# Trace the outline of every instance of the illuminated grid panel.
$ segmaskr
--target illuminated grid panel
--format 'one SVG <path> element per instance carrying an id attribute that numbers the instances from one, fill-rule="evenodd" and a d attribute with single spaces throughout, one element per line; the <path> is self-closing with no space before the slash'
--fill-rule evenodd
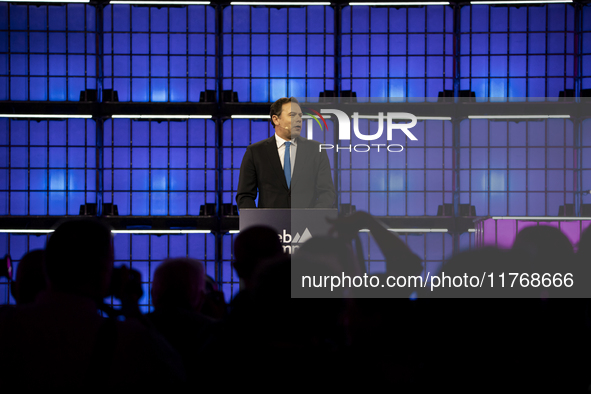
<path id="1" fill-rule="evenodd" d="M 163 260 L 168 258 L 187 257 L 198 259 L 204 264 L 207 275 L 217 280 L 215 258 L 215 236 L 211 234 L 152 235 L 136 234 L 116 234 L 114 238 L 115 262 L 116 267 L 126 266 L 137 270 L 141 273 L 142 281 L 143 295 L 139 302 L 142 312 L 148 312 L 152 309 L 151 286 L 155 270 Z M 120 302 L 114 298 L 109 298 L 110 303 L 117 306 Z"/>
<path id="2" fill-rule="evenodd" d="M 460 89 L 474 91 L 477 97 L 558 97 L 560 91 L 567 89 L 574 89 L 574 77 L 575 9 L 573 4 L 550 4 L 544 5 L 511 7 L 503 6 L 474 5 L 461 8 Z"/>
<path id="3" fill-rule="evenodd" d="M 97 89 L 96 79 L 97 73 L 95 19 L 95 7 L 86 4 L 50 5 L 16 5 L 2 2 L 0 6 L 0 100 L 27 101 L 39 100 L 44 101 L 79 101 L 80 92 L 88 88 Z"/>
<path id="4" fill-rule="evenodd" d="M 201 91 L 216 89 L 216 43 L 215 8 L 206 6 L 158 7 L 122 5 L 109 5 L 104 8 L 104 88 L 117 90 L 119 101 L 128 102 L 198 102 Z"/>
<path id="5" fill-rule="evenodd" d="M 387 141 L 386 128 L 380 138 L 374 141 L 364 141 L 359 139 L 352 133 L 351 145 L 366 144 L 383 144 L 379 151 L 374 147 L 367 153 L 343 150 L 339 150 L 339 187 L 341 203 L 350 203 L 356 206 L 357 210 L 364 210 L 376 216 L 412 216 L 435 215 L 440 204 L 453 202 L 452 125 L 450 121 L 428 120 L 419 122 L 411 129 L 418 141 L 409 140 L 402 132 L 394 132 L 392 141 Z M 369 122 L 369 134 L 375 134 L 378 127 L 377 121 L 359 120 L 360 131 L 367 130 Z M 387 152 L 385 145 L 401 144 L 405 150 L 399 152 Z M 397 151 L 397 146 L 390 149 Z"/>
<path id="6" fill-rule="evenodd" d="M 224 7 L 223 14 L 223 89 L 237 92 L 239 101 L 246 102 L 272 102 L 282 97 L 319 97 L 320 92 L 335 89 L 335 63 L 334 9 L 327 6 L 317 6 L 277 8 L 242 6 Z"/>
<path id="7" fill-rule="evenodd" d="M 491 215 L 514 216 L 556 216 L 561 205 L 574 203 L 574 146 L 573 125 L 570 120 L 556 119 L 516 122 L 479 120 L 463 120 L 460 125 L 460 155 L 459 169 L 460 203 L 475 205 L 477 216 Z"/>
<path id="8" fill-rule="evenodd" d="M 582 41 L 581 54 L 582 78 L 581 89 L 591 89 L 591 7 L 588 3 L 582 6 L 582 16 L 581 37 Z"/>
<path id="9" fill-rule="evenodd" d="M 95 202 L 97 186 L 95 121 L 89 119 L 45 120 L 17 120 L 0 118 L 0 215 L 78 215 L 80 205 Z"/>
<path id="10" fill-rule="evenodd" d="M 13 278 L 16 278 L 16 271 L 20 260 L 27 252 L 39 249 L 44 249 L 47 238 L 47 235 L 38 235 L 12 234 L 2 233 L 0 236 L 0 258 L 4 258 L 7 254 L 11 256 L 13 263 Z M 15 300 L 10 294 L 9 284 L 6 278 L 0 278 L 0 305 L 15 304 Z"/>
<path id="11" fill-rule="evenodd" d="M 341 70 L 341 89 L 355 91 L 358 97 L 437 97 L 439 92 L 453 89 L 453 8 L 445 6 L 408 7 L 383 7 L 349 6 L 342 9 Z"/>
<path id="12" fill-rule="evenodd" d="M 120 215 L 198 215 L 200 206 L 206 203 L 215 203 L 218 188 L 217 175 L 217 157 L 215 123 L 210 120 L 192 119 L 180 121 L 155 121 L 120 119 L 112 119 L 104 123 L 104 157 L 103 161 L 104 193 L 104 201 L 116 203 Z"/>
<path id="13" fill-rule="evenodd" d="M 581 177 L 581 184 L 580 191 L 591 190 L 591 119 L 587 119 L 582 122 L 581 131 L 582 142 L 580 151 L 581 161 L 580 171 Z M 591 194 L 584 194 L 582 198 L 582 204 L 591 204 Z"/>

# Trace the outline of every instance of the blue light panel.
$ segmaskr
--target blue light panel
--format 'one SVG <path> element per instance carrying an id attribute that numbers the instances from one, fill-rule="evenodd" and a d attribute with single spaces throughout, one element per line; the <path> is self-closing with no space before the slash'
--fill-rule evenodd
<path id="1" fill-rule="evenodd" d="M 334 11 L 332 7 L 320 6 L 277 8 L 242 6 L 224 7 L 223 14 L 223 89 L 237 92 L 239 101 L 252 102 L 272 102 L 282 97 L 318 97 L 321 91 L 335 89 Z"/>
<path id="2" fill-rule="evenodd" d="M 574 181 L 573 160 L 574 148 L 573 123 L 569 120 L 552 119 L 548 120 L 514 122 L 483 120 L 464 120 L 460 125 L 460 203 L 475 205 L 477 215 L 524 216 L 556 216 L 561 205 L 574 203 Z"/>
<path id="3" fill-rule="evenodd" d="M 213 7 L 192 5 L 181 7 L 157 7 L 122 5 L 107 5 L 104 10 L 104 88 L 117 90 L 119 101 L 148 102 L 198 102 L 202 91 L 216 89 L 216 60 L 215 11 Z"/>
<path id="4" fill-rule="evenodd" d="M 440 91 L 453 89 L 453 9 L 447 6 L 435 6 L 411 8 L 394 7 L 343 7 L 341 48 L 342 54 L 342 90 L 352 90 L 357 93 L 357 97 L 370 97 L 374 98 L 387 97 L 437 97 Z"/>
<path id="5" fill-rule="evenodd" d="M 47 120 L 34 121 L 0 118 L 0 215 L 78 215 L 80 205 L 96 202 L 97 182 L 97 171 L 96 126 L 94 121 L 89 119 Z"/>
<path id="6" fill-rule="evenodd" d="M 550 4 L 530 6 L 499 6 L 475 5 L 461 8 L 460 89 L 474 91 L 477 97 L 558 97 L 560 91 L 567 89 L 574 89 L 574 43 L 575 17 L 573 4 Z"/>
<path id="7" fill-rule="evenodd" d="M 79 101 L 80 92 L 88 88 L 97 89 L 97 72 L 95 10 L 93 6 L 82 4 L 57 5 L 59 4 L 33 6 L 3 3 L 0 6 L 0 100 L 25 101 Z"/>
<path id="8" fill-rule="evenodd" d="M 113 119 L 104 123 L 104 201 L 117 204 L 120 215 L 198 215 L 200 206 L 206 203 L 216 203 L 217 177 L 217 153 L 215 131 L 215 123 L 210 120 L 191 119 L 182 121 L 153 121 L 122 119 Z"/>

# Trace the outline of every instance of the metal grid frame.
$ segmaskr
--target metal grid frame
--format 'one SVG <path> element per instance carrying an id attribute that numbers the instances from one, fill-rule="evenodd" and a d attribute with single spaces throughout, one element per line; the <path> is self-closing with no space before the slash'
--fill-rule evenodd
<path id="1" fill-rule="evenodd" d="M 452 182 L 453 172 L 452 153 L 453 149 L 452 138 L 453 131 L 451 122 L 439 120 L 420 121 L 413 131 L 419 141 L 410 141 L 401 134 L 393 135 L 394 140 L 386 141 L 384 135 L 375 143 L 398 144 L 404 146 L 404 151 L 397 153 L 386 153 L 383 147 L 379 153 L 376 149 L 367 153 L 367 158 L 359 154 L 355 157 L 347 151 L 339 152 L 338 162 L 340 202 L 356 205 L 357 209 L 365 210 L 377 216 L 416 216 L 437 215 L 437 205 L 453 202 L 453 187 Z M 381 208 L 371 209 L 371 197 L 378 193 L 386 194 L 380 204 Z M 380 172 L 385 179 L 378 192 L 372 183 L 376 178 L 369 175 Z M 366 121 L 369 126 L 362 125 L 360 119 L 360 129 L 373 129 L 378 126 L 376 121 Z M 441 160 L 439 168 L 433 161 L 435 151 L 440 154 Z M 420 196 L 423 201 L 420 208 L 415 207 L 412 200 Z M 434 189 L 430 185 L 437 180 L 439 174 L 442 188 Z M 352 136 L 351 145 L 364 144 L 356 136 Z M 412 173 L 417 173 L 419 182 L 409 182 Z M 427 141 L 427 134 L 431 141 L 435 140 L 442 143 L 440 145 Z M 408 156 L 417 155 L 419 159 L 410 160 Z M 402 174 L 402 182 L 398 181 Z M 404 198 L 395 198 L 400 195 Z M 402 204 L 402 209 L 398 208 Z"/>
<path id="2" fill-rule="evenodd" d="M 5 22 L 0 16 L 0 33 L 6 41 L 0 48 L 0 76 L 8 80 L 4 93 L 0 84 L 0 96 L 2 100 L 38 100 L 61 101 L 78 101 L 80 91 L 87 88 L 96 89 L 98 75 L 97 38 L 95 26 L 95 7 L 89 4 L 45 5 L 30 6 L 21 4 L 1 3 L 0 9 L 5 16 Z M 83 29 L 72 29 L 70 25 L 76 23 L 76 18 L 67 16 L 73 14 L 77 8 L 83 8 Z M 15 22 L 11 24 L 11 14 L 24 12 L 26 16 L 26 26 L 21 26 Z M 52 97 L 50 91 L 60 91 L 51 87 L 57 83 L 64 84 L 64 97 Z M 26 83 L 26 93 L 19 96 L 13 92 L 18 87 L 13 83 Z M 31 96 L 31 86 L 40 84 L 45 86 L 42 97 L 37 92 Z M 63 70 L 56 68 L 51 61 L 52 56 L 54 59 L 63 58 Z M 80 56 L 84 57 L 83 69 L 74 66 Z M 70 85 L 77 79 L 85 80 L 82 85 L 78 84 L 76 90 Z M 61 25 L 58 10 L 63 10 L 63 27 Z M 39 21 L 33 14 L 37 14 L 45 20 L 39 25 Z M 26 57 L 26 61 L 19 60 L 20 57 Z M 31 73 L 31 66 L 36 70 Z M 2 68 L 3 59 L 6 63 Z M 18 28 L 12 28 L 15 23 Z M 22 44 L 27 48 L 21 48 Z"/>
<path id="3" fill-rule="evenodd" d="M 461 9 L 460 48 L 458 52 L 460 59 L 460 89 L 474 91 L 478 97 L 557 97 L 560 90 L 575 89 L 576 64 L 575 25 L 575 4 L 539 4 L 537 5 L 522 5 L 518 7 L 473 5 Z M 550 58 L 562 56 L 563 75 L 548 75 Z M 511 59 L 525 57 L 525 67 L 519 75 L 512 75 Z M 563 30 L 553 29 L 549 22 L 561 9 L 564 13 Z M 497 36 L 501 40 L 506 39 L 504 52 L 492 53 L 491 45 Z M 486 75 L 472 75 L 480 58 L 486 60 Z M 486 24 L 477 24 L 472 14 L 481 10 L 487 10 Z M 532 30 L 529 26 L 538 23 L 533 21 L 541 18 L 543 13 L 545 28 L 541 30 Z M 563 50 L 554 52 L 554 37 L 558 37 L 563 34 L 562 44 Z M 543 38 L 544 46 L 543 52 L 533 44 L 531 38 Z M 505 73 L 496 73 L 494 69 L 501 67 L 501 63 L 496 63 L 495 59 L 501 59 L 505 57 Z M 562 79 L 562 89 L 549 88 L 550 82 Z M 493 84 L 505 81 L 504 94 L 492 94 L 500 89 Z M 524 80 L 525 84 L 520 94 L 518 86 L 513 87 L 511 83 Z M 506 19 L 506 26 L 494 25 L 494 18 Z M 544 79 L 543 92 L 531 81 Z M 542 56 L 545 68 L 542 73 L 533 69 L 539 65 Z M 474 80 L 486 82 L 485 86 L 475 89 Z M 525 50 L 516 47 L 525 36 Z M 484 44 L 487 46 L 487 51 L 481 52 L 477 48 Z M 519 25 L 512 19 L 520 19 Z M 484 35 L 484 40 L 476 39 Z M 522 27 L 525 19 L 525 31 Z M 538 89 L 533 90 L 532 86 Z M 504 11 L 507 15 L 503 16 Z"/>
<path id="4" fill-rule="evenodd" d="M 103 152 L 104 150 L 103 171 L 104 175 L 103 202 L 112 202 L 119 205 L 119 215 L 199 215 L 200 205 L 207 203 L 216 203 L 219 186 L 218 171 L 218 147 L 216 139 L 216 125 L 212 120 L 192 119 L 181 121 L 161 120 L 113 119 L 105 124 Z M 171 197 L 185 193 L 184 210 L 171 210 Z M 134 208 L 134 193 L 147 193 L 147 208 Z M 165 204 L 158 204 L 151 198 L 152 193 L 168 193 Z M 197 172 L 204 172 L 202 185 L 194 185 Z M 120 160 L 128 166 L 116 166 Z M 144 181 L 138 176 L 140 172 L 145 177 Z M 120 181 L 127 176 L 127 182 Z M 142 188 L 141 183 L 146 183 Z M 166 142 L 162 140 L 164 135 Z"/>
<path id="5" fill-rule="evenodd" d="M 80 204 L 95 202 L 100 189 L 97 175 L 98 153 L 96 147 L 94 121 L 90 119 L 36 120 L 24 120 L 0 118 L 0 150 L 3 160 L 0 164 L 1 179 L 5 182 L 0 182 L 0 211 L 2 215 L 78 215 Z M 58 211 L 54 209 L 57 199 L 63 199 L 64 208 Z M 31 187 L 40 184 L 45 187 Z M 24 210 L 20 206 L 24 203 Z M 15 208 L 17 202 L 19 207 Z"/>
<path id="6" fill-rule="evenodd" d="M 193 5 L 182 7 L 160 7 L 116 4 L 104 6 L 104 87 L 119 91 L 119 101 L 164 102 L 199 102 L 198 92 L 206 89 L 215 91 L 217 66 L 216 39 L 216 25 L 214 8 L 209 6 Z M 172 45 L 185 40 L 185 53 L 178 51 L 171 52 Z M 184 30 L 180 28 L 181 24 L 171 23 L 177 13 L 184 14 Z M 152 21 L 166 20 L 166 30 L 153 28 Z M 136 21 L 135 15 L 141 16 L 143 12 L 147 14 L 146 28 Z M 127 29 L 114 28 L 116 24 L 123 25 L 127 22 L 121 19 L 128 13 Z M 144 85 L 144 98 L 140 97 L 139 89 L 134 89 L 134 82 L 138 86 Z M 194 43 L 201 40 L 204 48 L 201 54 Z M 175 83 L 185 85 L 184 89 L 172 89 Z M 202 30 L 195 19 L 202 14 Z M 166 53 L 157 49 L 162 46 L 166 46 Z M 147 34 L 147 43 L 140 39 Z M 198 89 L 197 83 L 202 83 L 202 89 Z M 203 69 L 198 72 L 201 60 Z M 165 89 L 164 95 L 157 92 Z M 165 61 L 166 65 L 160 64 Z"/>
<path id="7" fill-rule="evenodd" d="M 309 82 L 316 80 L 323 81 L 324 88 L 320 90 L 335 90 L 335 55 L 334 41 L 331 37 L 336 37 L 334 22 L 335 10 L 328 6 L 286 7 L 278 9 L 270 7 L 232 6 L 223 8 L 222 55 L 223 76 L 222 80 L 223 90 L 238 91 L 238 100 L 249 102 L 273 102 L 279 98 L 287 96 L 310 97 L 313 89 Z M 260 82 L 267 86 L 261 98 L 257 96 L 253 101 L 253 85 Z M 243 24 L 243 20 L 234 17 L 235 10 L 242 11 L 248 9 L 248 29 Z M 323 29 L 315 30 L 313 24 L 315 16 L 321 9 Z M 323 53 L 316 53 L 311 47 L 315 39 L 323 39 Z M 279 68 L 279 61 L 285 61 L 284 75 L 273 75 L 272 67 Z M 244 64 L 238 63 L 240 67 L 236 68 L 235 62 L 242 58 L 248 58 L 248 73 L 243 71 Z M 266 22 L 261 22 L 260 18 L 256 19 L 260 26 L 253 27 L 253 21 L 259 12 L 262 18 L 266 12 Z M 303 28 L 296 25 L 296 19 L 302 11 L 304 15 Z M 325 66 L 318 71 L 313 64 L 315 60 L 321 60 Z M 248 90 L 247 99 L 242 98 L 242 89 Z M 267 52 L 263 53 L 257 46 L 266 45 Z M 303 80 L 304 86 L 298 89 L 295 83 Z M 285 87 L 277 86 L 275 91 L 272 86 L 285 82 Z M 303 36 L 303 50 L 297 45 Z M 279 44 L 285 38 L 285 47 L 283 51 Z M 261 59 L 264 60 L 253 65 L 253 60 Z M 317 97 L 319 92 L 315 89 L 313 94 Z M 302 59 L 304 63 L 303 67 L 298 64 Z M 279 18 L 286 23 L 275 22 Z M 243 88 L 239 82 L 247 83 Z"/>
<path id="8" fill-rule="evenodd" d="M 453 65 L 454 50 L 453 41 L 453 8 L 446 6 L 412 7 L 387 7 L 347 6 L 342 9 L 341 47 L 342 89 L 356 91 L 358 97 L 388 97 L 392 98 L 407 97 L 436 97 L 437 92 L 453 89 L 454 70 Z M 367 61 L 368 76 L 354 76 L 353 72 L 355 59 Z M 386 60 L 386 73 L 375 77 L 376 70 L 372 69 L 372 60 L 379 60 Z M 385 36 L 387 52 L 382 51 L 371 38 L 373 36 Z M 387 29 L 378 30 L 372 24 L 372 18 L 386 18 Z M 411 13 L 424 19 L 424 25 L 419 27 L 410 25 L 409 20 Z M 390 53 L 398 39 L 403 38 L 406 47 L 395 54 Z M 404 75 L 392 71 L 401 58 L 405 62 Z M 432 40 L 440 39 L 442 44 L 440 52 L 430 50 Z M 435 59 L 441 59 L 441 75 L 436 75 L 439 70 L 430 66 L 430 62 Z M 409 84 L 415 81 L 424 81 L 423 89 L 410 89 Z M 387 83 L 387 94 L 375 94 L 375 90 L 383 83 Z M 369 83 L 366 92 L 356 87 L 356 82 L 365 80 Z M 435 95 L 428 94 L 433 91 L 428 83 L 441 80 L 441 86 L 436 88 Z M 435 29 L 429 18 L 436 18 L 441 19 L 441 29 Z M 404 31 L 395 30 L 396 23 L 399 19 L 403 19 Z M 403 82 L 404 87 L 393 90 L 392 85 L 396 86 L 398 82 Z M 365 45 L 355 45 L 355 41 L 366 39 Z M 414 49 L 413 44 L 422 45 L 422 51 Z M 410 45 L 409 38 L 416 38 Z M 361 26 L 365 21 L 367 29 Z M 421 76 L 420 69 L 421 65 L 423 72 Z M 398 13 L 405 13 L 401 17 Z M 384 10 L 388 11 L 385 16 Z"/>
<path id="9" fill-rule="evenodd" d="M 557 216 L 559 205 L 574 204 L 576 186 L 575 169 L 575 137 L 573 121 L 565 119 L 513 122 L 507 121 L 466 119 L 462 123 L 467 128 L 460 126 L 461 139 L 459 150 L 460 161 L 458 168 L 460 175 L 460 202 L 476 206 L 477 215 L 522 216 L 526 215 L 537 216 Z M 495 194 L 504 195 L 505 210 L 491 209 L 491 205 L 501 205 L 497 198 L 496 203 L 491 203 Z M 562 123 L 562 138 L 558 135 L 549 135 L 549 125 L 553 124 Z M 538 186 L 534 188 L 530 177 L 543 175 L 543 190 Z M 512 201 L 512 196 L 522 195 L 524 202 L 524 209 L 515 208 L 517 201 Z M 485 207 L 473 201 L 473 195 L 484 195 L 486 199 Z M 540 194 L 544 196 L 543 211 L 539 210 L 534 200 Z M 474 189 L 474 173 L 477 178 L 486 180 L 486 184 Z M 491 162 L 493 156 L 505 157 L 504 166 Z M 563 178 L 561 187 L 557 187 L 549 178 L 559 176 Z M 524 181 L 523 187 L 516 186 L 517 173 L 521 173 Z M 485 128 L 486 143 L 482 143 L 482 137 L 475 136 Z M 562 196 L 561 201 L 548 201 L 549 196 Z M 492 179 L 499 177 L 503 172 L 504 180 Z M 511 165 L 512 161 L 522 161 L 522 163 Z M 485 158 L 486 163 L 479 163 L 480 158 Z M 506 132 L 504 136 L 499 136 L 504 128 Z M 543 138 L 535 135 L 543 132 Z M 562 165 L 554 165 L 559 160 Z M 549 190 L 549 182 L 553 186 Z"/>

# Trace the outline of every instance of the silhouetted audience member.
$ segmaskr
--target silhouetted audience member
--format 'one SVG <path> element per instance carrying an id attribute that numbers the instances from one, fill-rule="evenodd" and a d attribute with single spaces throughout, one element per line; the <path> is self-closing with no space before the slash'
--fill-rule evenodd
<path id="1" fill-rule="evenodd" d="M 347 350 L 350 355 L 350 363 L 355 366 L 350 375 L 363 376 L 372 375 L 375 382 L 403 392 L 415 391 L 424 373 L 421 368 L 423 360 L 419 355 L 423 353 L 423 326 L 417 303 L 408 299 L 415 289 L 408 287 L 374 287 L 370 284 L 345 290 L 345 296 L 360 297 L 347 305 L 345 333 L 349 336 Z M 366 212 L 358 211 L 352 215 L 329 220 L 334 225 L 330 232 L 337 235 L 336 241 L 346 243 L 355 240 L 355 255 L 351 248 L 336 244 L 332 241 L 327 241 L 326 245 L 331 245 L 332 253 L 341 263 L 340 271 L 345 273 L 352 272 L 358 275 L 366 273 L 364 257 L 375 251 L 371 250 L 361 254 L 360 238 L 359 231 L 366 229 L 377 245 L 386 262 L 385 270 L 377 274 L 376 269 L 368 265 L 367 270 L 384 284 L 389 276 L 420 276 L 422 269 L 421 260 L 395 233 L 390 231 L 378 220 Z M 303 245 L 299 250 L 306 252 L 313 244 L 316 256 L 324 256 L 327 250 L 317 238 L 313 243 Z M 395 357 L 384 356 L 396 353 Z M 362 364 L 355 360 L 365 360 Z M 346 257 L 342 252 L 348 250 Z M 353 257 L 354 263 L 350 262 Z"/>
<path id="2" fill-rule="evenodd" d="M 264 226 L 254 226 L 240 232 L 234 242 L 234 257 L 233 266 L 240 280 L 240 291 L 234 297 L 230 303 L 230 308 L 233 312 L 231 319 L 237 318 L 240 313 L 248 313 L 248 305 L 257 275 L 269 261 L 282 255 L 283 251 L 277 232 L 272 228 Z"/>
<path id="3" fill-rule="evenodd" d="M 536 268 L 541 268 L 540 266 L 548 267 L 573 263 L 572 262 L 574 255 L 573 247 L 571 243 L 564 233 L 557 228 L 544 225 L 525 227 L 516 236 L 512 249 L 522 254 L 523 257 L 536 264 Z"/>
<path id="4" fill-rule="evenodd" d="M 46 282 L 43 268 L 44 250 L 33 250 L 24 255 L 17 266 L 16 279 L 11 286 L 11 293 L 15 300 L 17 305 L 33 303 L 38 294 L 46 289 Z"/>
<path id="5" fill-rule="evenodd" d="M 203 264 L 198 260 L 187 258 L 166 259 L 155 271 L 151 290 L 154 311 L 147 316 L 156 329 L 160 332 L 182 357 L 189 380 L 189 384 L 197 382 L 201 375 L 205 361 L 202 356 L 201 349 L 211 334 L 214 320 L 199 313 L 204 300 L 205 276 Z"/>
<path id="6" fill-rule="evenodd" d="M 234 241 L 234 259 L 233 266 L 242 282 L 243 289 L 250 289 L 252 288 L 255 275 L 261 263 L 268 259 L 278 256 L 282 253 L 282 248 L 276 231 L 269 227 L 263 226 L 254 226 L 242 231 L 241 231 Z"/>
<path id="7" fill-rule="evenodd" d="M 97 221 L 91 220 L 68 221 L 60 225 L 50 237 L 46 245 L 45 268 L 48 290 L 40 294 L 34 304 L 0 309 L 0 370 L 2 374 L 3 388 L 12 385 L 22 391 L 57 389 L 84 391 L 104 389 L 134 390 L 165 386 L 173 387 L 184 379 L 184 370 L 179 357 L 161 337 L 157 336 L 133 319 L 121 322 L 99 316 L 97 306 L 105 296 L 109 285 L 113 266 L 113 250 L 110 230 Z"/>
<path id="8" fill-rule="evenodd" d="M 227 304 L 223 292 L 219 290 L 218 286 L 214 279 L 210 276 L 206 274 L 205 281 L 204 300 L 200 311 L 203 315 L 216 320 L 220 320 L 226 317 L 227 313 Z"/>

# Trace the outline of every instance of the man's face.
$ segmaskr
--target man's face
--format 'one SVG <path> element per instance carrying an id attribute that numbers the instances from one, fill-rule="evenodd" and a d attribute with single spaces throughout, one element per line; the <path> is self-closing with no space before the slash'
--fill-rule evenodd
<path id="1" fill-rule="evenodd" d="M 281 113 L 279 117 L 275 116 L 272 118 L 275 125 L 276 134 L 280 137 L 286 140 L 290 140 L 300 135 L 302 124 L 302 114 L 300 106 L 297 103 L 290 102 L 283 104 Z"/>

